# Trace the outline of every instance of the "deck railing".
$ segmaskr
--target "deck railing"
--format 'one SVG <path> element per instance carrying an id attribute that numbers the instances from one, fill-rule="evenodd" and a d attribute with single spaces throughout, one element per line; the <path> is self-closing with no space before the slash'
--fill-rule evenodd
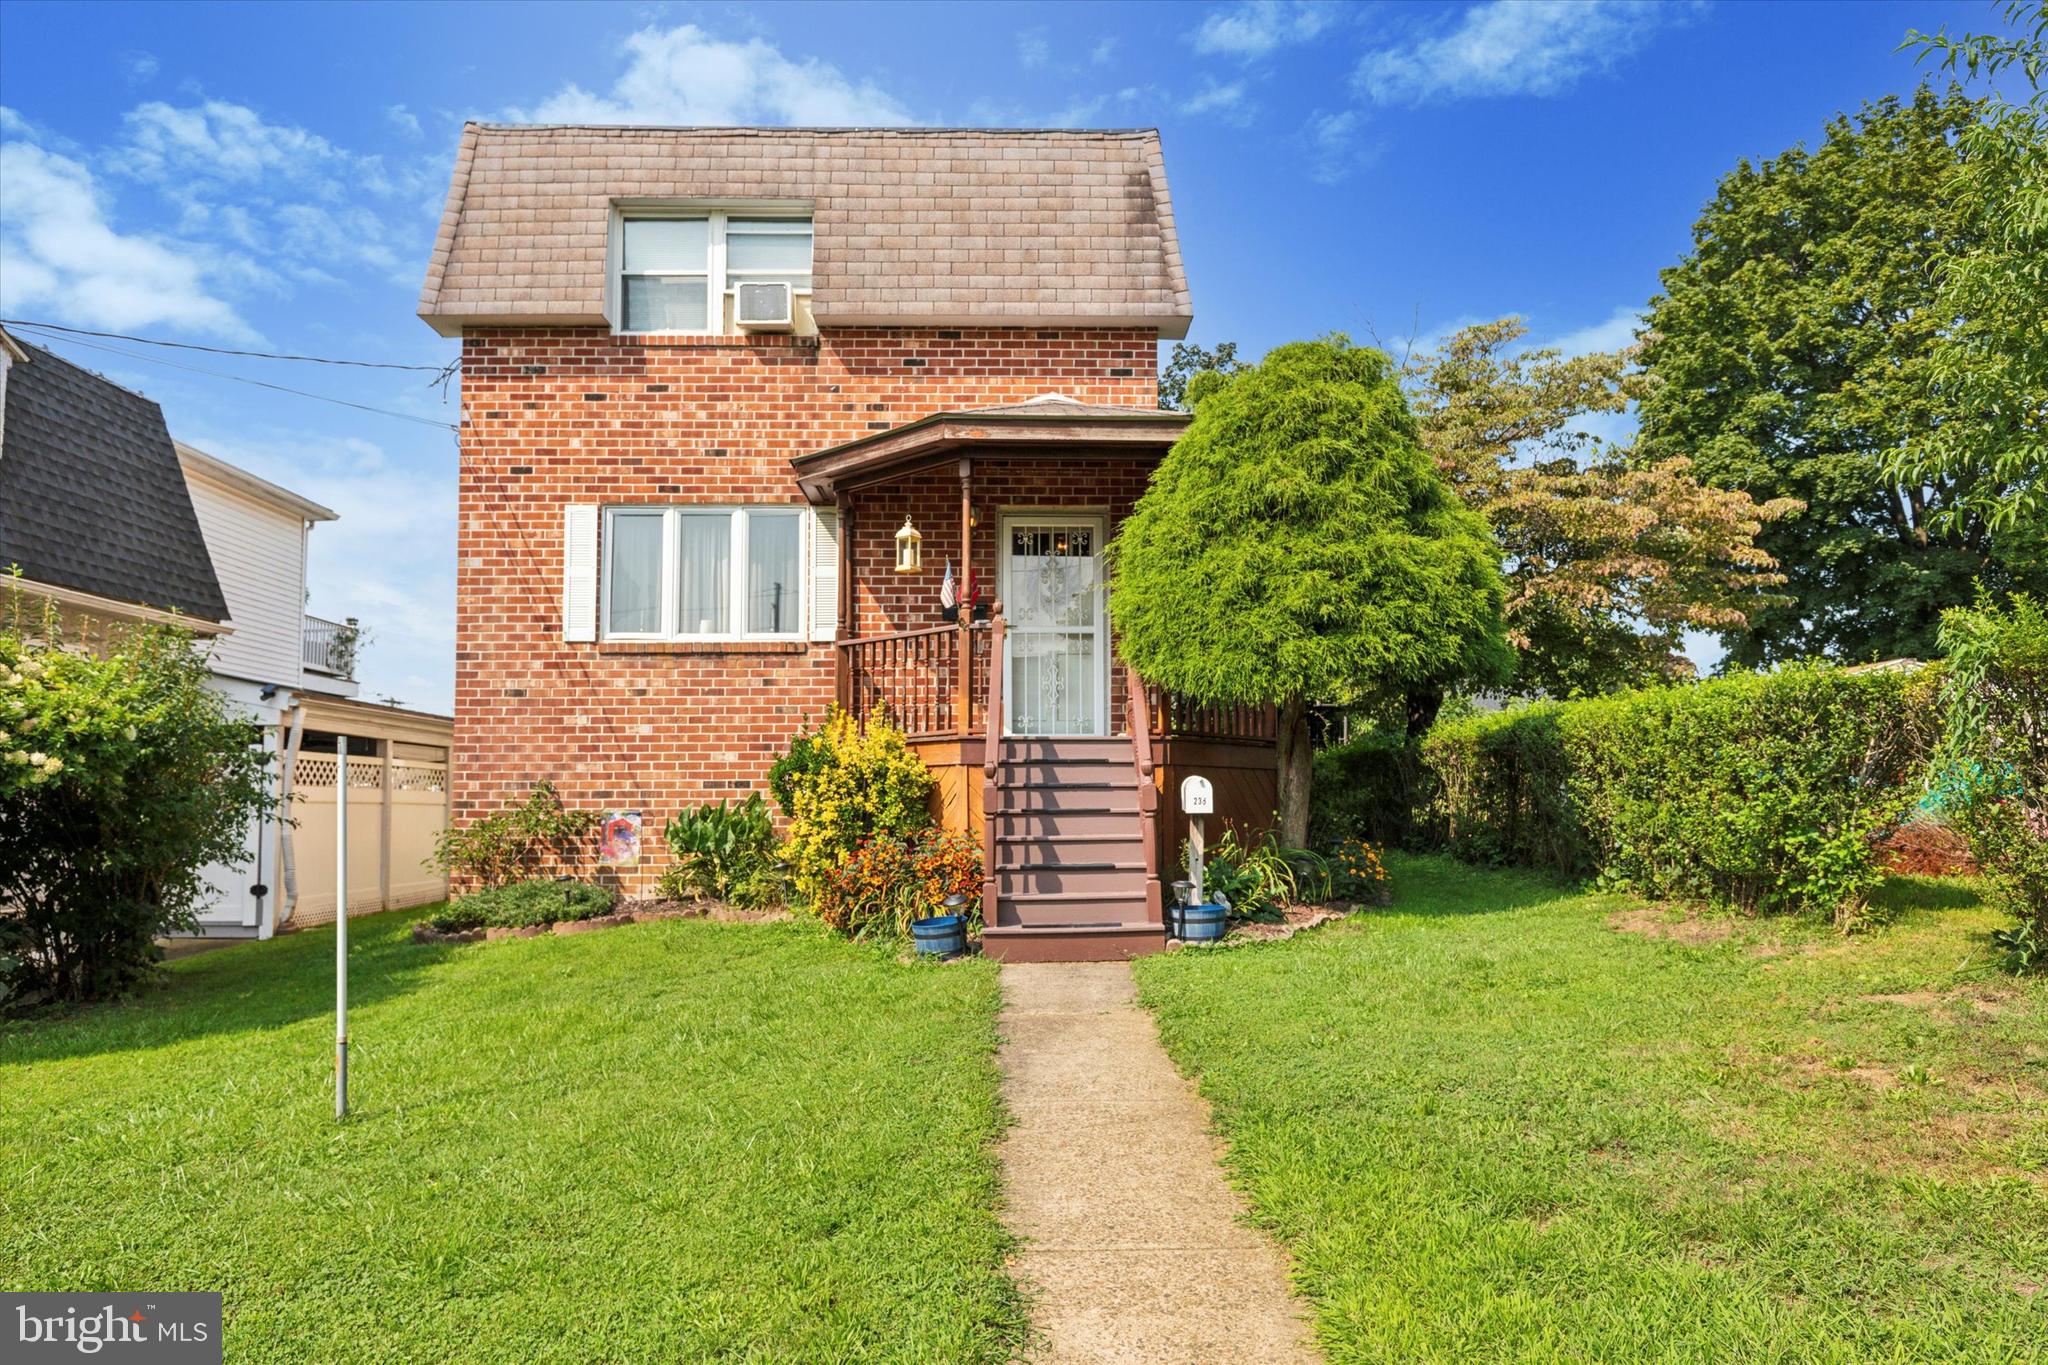
<path id="1" fill-rule="evenodd" d="M 1271 705 L 1199 703 L 1152 684 L 1144 684 L 1145 706 L 1152 736 L 1262 743 L 1277 742 L 1277 709 Z"/>
<path id="2" fill-rule="evenodd" d="M 840 642 L 839 703 L 847 711 L 863 719 L 879 707 L 892 723 L 913 739 L 978 733 L 985 713 L 991 630 L 985 621 L 967 628 L 949 624 Z"/>
<path id="3" fill-rule="evenodd" d="M 360 635 L 360 627 L 356 620 L 336 622 L 306 614 L 302 626 L 302 667 L 345 680 L 353 681 L 353 671 Z"/>

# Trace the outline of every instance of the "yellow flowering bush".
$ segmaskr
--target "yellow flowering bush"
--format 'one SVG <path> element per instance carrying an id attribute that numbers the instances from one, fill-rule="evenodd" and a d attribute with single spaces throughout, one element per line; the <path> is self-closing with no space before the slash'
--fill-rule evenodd
<path id="1" fill-rule="evenodd" d="M 835 707 L 816 734 L 807 738 L 813 754 L 809 767 L 792 777 L 788 855 L 798 899 L 815 908 L 829 895 L 832 871 L 868 842 L 888 840 L 902 845 L 931 827 L 929 799 L 935 780 L 929 770 L 909 747 L 904 735 L 877 710 L 864 725 Z"/>
<path id="2" fill-rule="evenodd" d="M 1339 844 L 1329 860 L 1332 899 L 1368 903 L 1383 903 L 1390 891 L 1390 878 L 1375 847 L 1362 839 L 1348 839 Z"/>

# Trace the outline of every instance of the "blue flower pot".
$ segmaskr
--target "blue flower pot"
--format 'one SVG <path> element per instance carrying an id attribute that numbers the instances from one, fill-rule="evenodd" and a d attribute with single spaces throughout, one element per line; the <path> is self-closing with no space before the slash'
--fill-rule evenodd
<path id="1" fill-rule="evenodd" d="M 966 950 L 966 918 L 959 915 L 943 915 L 912 921 L 911 930 L 916 950 L 919 954 L 943 957 L 955 955 Z"/>
<path id="2" fill-rule="evenodd" d="M 1183 908 L 1179 915 L 1179 937 L 1188 942 L 1211 942 L 1222 939 L 1226 931 L 1227 911 L 1223 905 L 1192 905 Z"/>

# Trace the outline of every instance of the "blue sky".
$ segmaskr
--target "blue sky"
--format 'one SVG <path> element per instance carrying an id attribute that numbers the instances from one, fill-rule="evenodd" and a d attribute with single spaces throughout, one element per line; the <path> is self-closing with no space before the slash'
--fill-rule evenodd
<path id="1" fill-rule="evenodd" d="M 1722 172 L 1818 135 L 1830 114 L 1914 85 L 1922 73 L 1895 47 L 1909 27 L 1997 28 L 1990 4 L 1551 3 L 1339 6 L 1288 4 L 578 5 L 54 5 L 6 2 L 0 20 L 0 314 L 128 334 L 346 358 L 439 366 L 456 353 L 413 314 L 459 128 L 464 118 L 608 122 L 1160 126 L 1202 342 L 1233 339 L 1249 352 L 1334 329 L 1400 343 L 1469 321 L 1520 313 L 1538 340 L 1581 350 L 1622 343 Z M 455 444 L 455 407 L 419 375 L 157 352 L 161 358 L 391 410 L 405 421 L 73 345 L 57 349 L 162 402 L 175 435 L 333 506 L 343 519 L 315 532 L 311 611 L 365 621 L 364 692 L 441 710 L 451 703 Z"/>

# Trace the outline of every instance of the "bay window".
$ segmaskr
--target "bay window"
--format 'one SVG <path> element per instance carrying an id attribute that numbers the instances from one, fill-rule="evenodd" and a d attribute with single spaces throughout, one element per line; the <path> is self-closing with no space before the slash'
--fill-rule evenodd
<path id="1" fill-rule="evenodd" d="M 606 509 L 603 533 L 603 631 L 606 638 L 656 640 L 796 639 L 803 635 L 804 509 L 789 507 L 669 507 L 621 506 Z"/>

